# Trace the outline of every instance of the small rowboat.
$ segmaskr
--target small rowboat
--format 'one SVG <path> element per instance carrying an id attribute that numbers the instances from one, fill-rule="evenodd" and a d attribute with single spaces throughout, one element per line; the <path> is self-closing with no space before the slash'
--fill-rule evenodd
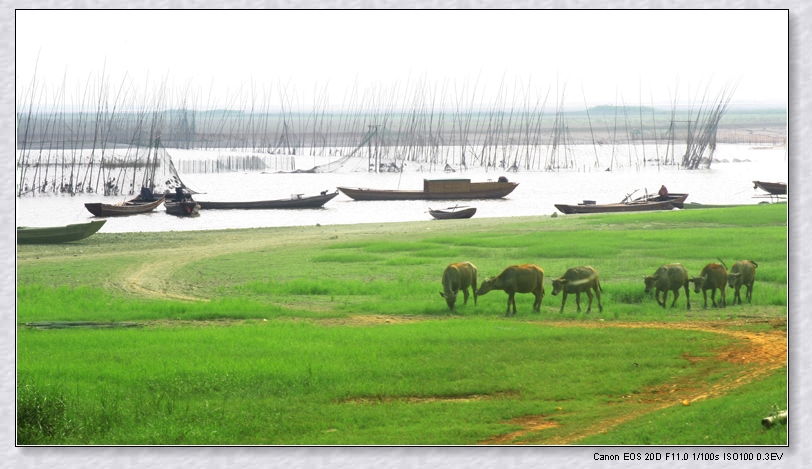
<path id="1" fill-rule="evenodd" d="M 191 216 L 199 214 L 200 206 L 198 203 L 192 200 L 177 201 L 166 199 L 164 202 L 167 214 L 179 216 Z"/>
<path id="2" fill-rule="evenodd" d="M 430 208 L 429 212 L 434 219 L 464 219 L 471 218 L 475 214 L 477 209 L 475 207 L 455 206 L 440 210 L 434 210 Z"/>
<path id="3" fill-rule="evenodd" d="M 86 209 L 94 215 L 99 217 L 120 216 L 130 215 L 144 213 L 151 211 L 158 207 L 163 202 L 165 197 L 163 195 L 156 200 L 148 202 L 144 202 L 136 199 L 132 199 L 122 203 L 116 204 L 92 203 L 85 203 Z"/>
<path id="4" fill-rule="evenodd" d="M 53 244 L 80 240 L 88 237 L 96 233 L 106 223 L 105 219 L 82 224 L 73 224 L 65 226 L 51 227 L 17 227 L 17 244 Z"/>

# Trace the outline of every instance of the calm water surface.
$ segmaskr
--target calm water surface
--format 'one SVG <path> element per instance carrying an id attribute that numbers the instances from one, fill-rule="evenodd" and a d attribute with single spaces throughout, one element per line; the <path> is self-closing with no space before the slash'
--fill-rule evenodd
<path id="1" fill-rule="evenodd" d="M 110 218 L 100 232 L 154 232 L 285 226 L 303 226 L 432 220 L 427 210 L 443 208 L 457 204 L 476 206 L 476 218 L 493 217 L 549 215 L 557 211 L 554 203 L 576 204 L 587 198 L 602 203 L 620 202 L 632 190 L 656 192 L 663 183 L 671 192 L 686 192 L 690 194 L 686 201 L 709 204 L 755 204 L 764 199 L 753 198 L 765 192 L 753 188 L 752 180 L 787 182 L 788 163 L 786 149 L 752 149 L 745 146 L 719 145 L 714 157 L 720 160 L 750 160 L 742 162 L 714 163 L 711 169 L 689 171 L 673 167 L 648 166 L 640 168 L 622 167 L 611 172 L 589 168 L 585 163 L 581 171 L 524 171 L 509 173 L 478 168 L 449 174 L 440 171 L 424 172 L 407 164 L 405 172 L 374 174 L 352 171 L 318 174 L 264 174 L 259 172 L 203 174 L 180 174 L 185 183 L 198 192 L 197 199 L 212 201 L 238 201 L 284 199 L 294 194 L 315 195 L 324 190 L 333 191 L 339 186 L 385 189 L 422 189 L 422 179 L 469 178 L 474 182 L 494 180 L 503 175 L 520 185 L 505 199 L 468 201 L 355 201 L 341 194 L 321 209 L 281 210 L 206 210 L 192 218 L 181 218 L 166 214 L 163 206 L 151 213 Z M 86 202 L 116 203 L 126 197 L 106 197 L 94 194 L 76 195 L 40 195 L 17 198 L 16 219 L 17 226 L 54 226 L 86 222 L 96 219 L 83 207 Z M 305 167 L 326 162 L 313 157 L 297 157 L 298 167 Z M 174 160 L 188 157 L 183 150 L 170 150 Z"/>

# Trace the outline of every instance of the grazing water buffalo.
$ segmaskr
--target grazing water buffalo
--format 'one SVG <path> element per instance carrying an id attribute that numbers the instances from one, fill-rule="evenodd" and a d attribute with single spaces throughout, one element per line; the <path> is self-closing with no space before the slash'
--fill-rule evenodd
<path id="1" fill-rule="evenodd" d="M 645 292 L 647 293 L 655 288 L 655 298 L 660 305 L 665 309 L 667 299 L 668 291 L 674 291 L 674 299 L 671 305 L 672 309 L 678 299 L 680 287 L 685 289 L 687 309 L 690 310 L 689 279 L 687 271 L 683 265 L 678 263 L 664 265 L 657 269 L 653 276 L 644 276 L 645 284 Z M 661 303 L 659 297 L 661 291 L 664 295 Z"/>
<path id="2" fill-rule="evenodd" d="M 694 277 L 690 280 L 695 284 L 695 293 L 702 291 L 704 299 L 704 304 L 703 309 L 707 309 L 707 291 L 712 290 L 712 303 L 714 307 L 726 308 L 726 289 L 728 278 L 726 266 L 723 264 L 710 263 L 703 268 L 699 277 Z M 716 288 L 720 290 L 721 296 L 719 306 L 715 301 Z"/>
<path id="3" fill-rule="evenodd" d="M 508 298 L 506 316 L 510 316 L 511 304 L 513 309 L 513 316 L 516 312 L 515 293 L 532 293 L 535 297 L 535 301 L 533 307 L 533 312 L 540 312 L 540 307 L 544 294 L 544 287 L 543 285 L 544 273 L 542 269 L 536 265 L 530 264 L 523 265 L 515 265 L 507 267 L 498 276 L 491 278 L 487 278 L 476 292 L 476 295 L 483 295 L 493 290 L 503 290 L 508 294 Z"/>
<path id="4" fill-rule="evenodd" d="M 471 287 L 473 292 L 475 305 L 477 300 L 477 270 L 475 266 L 469 262 L 451 263 L 445 270 L 442 279 L 443 291 L 439 293 L 446 301 L 449 308 L 453 310 L 458 292 L 462 290 L 464 297 L 464 304 L 466 304 L 469 297 L 468 287 Z"/>
<path id="5" fill-rule="evenodd" d="M 742 300 L 740 294 L 740 290 L 743 285 L 747 287 L 746 296 L 748 303 L 751 303 L 755 275 L 755 271 L 758 266 L 753 260 L 742 260 L 733 264 L 728 275 L 728 286 L 735 289 L 733 304 L 735 305 L 738 298 L 738 304 L 742 304 Z"/>
<path id="6" fill-rule="evenodd" d="M 595 291 L 600 312 L 602 312 L 602 306 L 600 296 L 601 289 L 597 271 L 590 266 L 581 266 L 568 269 L 562 277 L 552 280 L 553 286 L 552 296 L 554 296 L 563 291 L 561 308 L 559 312 L 563 312 L 567 297 L 567 295 L 572 293 L 576 294 L 576 299 L 577 311 L 581 312 L 580 301 L 580 293 L 585 292 L 588 298 L 588 307 L 586 312 L 590 314 L 593 297 L 591 289 Z"/>

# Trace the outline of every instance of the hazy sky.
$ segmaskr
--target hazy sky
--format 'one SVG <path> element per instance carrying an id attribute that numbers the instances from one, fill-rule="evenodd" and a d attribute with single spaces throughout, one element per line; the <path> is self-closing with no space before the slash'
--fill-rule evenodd
<path id="1" fill-rule="evenodd" d="M 502 84 L 504 101 L 549 93 L 553 104 L 557 95 L 565 94 L 565 102 L 573 106 L 583 105 L 584 97 L 592 104 L 670 103 L 675 97 L 683 103 L 696 102 L 707 89 L 712 100 L 724 87 L 738 84 L 732 101 L 788 103 L 788 11 L 756 10 L 515 11 L 403 11 L 290 11 L 259 10 L 247 11 L 151 10 L 143 11 L 32 10 L 16 12 L 16 71 L 18 104 L 29 99 L 33 76 L 39 96 L 50 96 L 52 101 L 81 102 L 88 81 L 93 90 L 106 81 L 113 95 L 123 88 L 130 95 L 156 93 L 163 84 L 170 96 L 187 95 L 201 107 L 239 107 L 248 102 L 279 104 L 282 88 L 290 106 L 308 106 L 323 96 L 331 106 L 340 106 L 352 90 L 408 100 L 419 81 L 452 104 L 459 100 L 481 104 L 495 100 Z M 65 98 L 56 98 L 64 82 Z"/>

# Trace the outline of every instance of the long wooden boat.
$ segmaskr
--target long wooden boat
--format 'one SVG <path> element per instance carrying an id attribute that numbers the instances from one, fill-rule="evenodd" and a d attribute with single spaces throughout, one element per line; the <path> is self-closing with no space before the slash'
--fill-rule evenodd
<path id="1" fill-rule="evenodd" d="M 782 182 L 775 182 L 753 181 L 754 185 L 754 188 L 759 188 L 773 195 L 787 195 L 787 184 Z"/>
<path id="2" fill-rule="evenodd" d="M 81 224 L 73 224 L 65 226 L 47 227 L 17 227 L 17 244 L 53 244 L 80 240 L 88 237 L 96 233 L 106 222 L 106 220 L 99 220 Z"/>
<path id="3" fill-rule="evenodd" d="M 360 201 L 405 200 L 461 200 L 484 199 L 495 199 L 504 197 L 511 193 L 519 183 L 509 182 L 503 177 L 499 181 L 479 182 L 473 182 L 469 179 L 424 180 L 423 190 L 383 190 L 360 188 L 338 187 L 339 190 L 352 199 Z"/>
<path id="4" fill-rule="evenodd" d="M 682 207 L 688 194 L 682 194 L 674 199 L 633 201 L 622 203 L 604 204 L 584 203 L 575 205 L 555 204 L 555 207 L 560 211 L 565 214 L 603 213 L 616 212 L 633 212 L 644 211 L 669 210 Z"/>
<path id="5" fill-rule="evenodd" d="M 231 202 L 199 201 L 197 202 L 201 209 L 205 210 L 210 209 L 287 209 L 318 208 L 322 207 L 327 203 L 338 195 L 338 191 L 329 194 L 325 193 L 315 196 L 303 197 L 302 194 L 296 194 L 288 199 L 240 202 Z"/>
<path id="6" fill-rule="evenodd" d="M 475 214 L 477 209 L 475 207 L 455 206 L 440 210 L 434 210 L 430 209 L 429 212 L 434 219 L 464 219 L 471 218 Z"/>
<path id="7" fill-rule="evenodd" d="M 148 202 L 133 199 L 117 204 L 91 203 L 85 203 L 86 209 L 95 216 L 105 217 L 114 216 L 123 216 L 144 213 L 151 211 L 158 207 L 160 204 L 164 202 L 165 196 L 161 195 L 157 200 Z"/>

